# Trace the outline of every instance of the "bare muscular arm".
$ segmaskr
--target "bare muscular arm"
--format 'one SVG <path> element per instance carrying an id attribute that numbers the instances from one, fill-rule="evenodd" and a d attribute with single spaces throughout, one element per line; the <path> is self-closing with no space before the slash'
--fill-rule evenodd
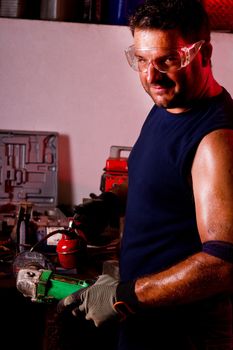
<path id="1" fill-rule="evenodd" d="M 201 142 L 197 150 L 192 167 L 192 181 L 196 211 L 197 223 L 201 240 L 203 242 L 211 240 L 221 240 L 233 243 L 233 130 L 217 130 L 206 136 Z M 145 305 L 164 306 L 184 304 L 220 293 L 229 292 L 233 292 L 233 265 L 219 258 L 201 252 L 192 256 L 172 267 L 159 273 L 141 278 L 137 280 L 135 288 L 136 294 L 140 302 Z"/>

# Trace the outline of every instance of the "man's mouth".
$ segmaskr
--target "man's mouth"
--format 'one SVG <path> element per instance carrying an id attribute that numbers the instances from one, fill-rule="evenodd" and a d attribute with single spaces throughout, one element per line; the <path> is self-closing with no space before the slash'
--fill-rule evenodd
<path id="1" fill-rule="evenodd" d="M 150 84 L 150 90 L 153 91 L 154 91 L 159 94 L 163 94 L 167 92 L 171 89 L 171 86 L 166 85 L 154 84 Z"/>
<path id="2" fill-rule="evenodd" d="M 153 84 L 150 86 L 154 89 L 161 90 L 165 90 L 169 88 L 169 87 L 162 85 Z"/>
<path id="3" fill-rule="evenodd" d="M 163 81 L 165 80 L 162 80 L 158 81 L 160 80 L 157 81 L 150 84 L 150 88 L 157 91 L 166 91 L 171 88 L 173 88 L 175 84 L 174 83 L 173 81 L 169 80 Z"/>

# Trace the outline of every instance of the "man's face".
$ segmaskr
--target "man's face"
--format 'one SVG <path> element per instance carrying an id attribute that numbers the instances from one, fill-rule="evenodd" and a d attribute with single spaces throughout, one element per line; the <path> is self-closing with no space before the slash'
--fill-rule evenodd
<path id="1" fill-rule="evenodd" d="M 156 105 L 166 108 L 172 112 L 177 113 L 187 109 L 190 105 L 192 101 L 205 95 L 205 92 L 209 68 L 203 67 L 202 60 L 202 56 L 200 52 L 198 53 L 191 63 L 187 66 L 171 73 L 161 73 L 151 64 L 149 64 L 147 72 L 139 72 L 141 82 L 145 90 L 152 98 Z M 164 31 L 155 29 L 151 30 L 142 30 L 136 29 L 134 35 L 134 41 L 135 49 L 142 53 L 142 59 L 159 61 L 164 54 L 175 48 L 188 46 L 193 43 L 185 41 L 181 36 L 177 30 L 170 30 Z M 154 50 L 150 50 L 140 51 L 140 49 L 150 49 L 153 48 L 157 48 Z"/>

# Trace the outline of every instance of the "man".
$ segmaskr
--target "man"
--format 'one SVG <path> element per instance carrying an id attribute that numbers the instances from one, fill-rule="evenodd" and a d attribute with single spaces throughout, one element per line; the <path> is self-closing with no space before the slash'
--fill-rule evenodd
<path id="1" fill-rule="evenodd" d="M 233 102 L 228 92 L 215 81 L 210 64 L 212 51 L 208 18 L 200 0 L 150 0 L 141 5 L 130 19 L 130 27 L 135 43 L 125 51 L 131 67 L 138 72 L 143 87 L 155 103 L 142 128 L 140 135 L 131 152 L 129 159 L 129 182 L 124 230 L 121 247 L 119 281 L 107 275 L 100 276 L 95 284 L 80 294 L 74 294 L 61 301 L 59 305 L 60 311 L 74 304 L 73 312 L 85 312 L 87 320 L 93 320 L 96 326 L 116 317 L 120 320 L 119 350 L 166 350 L 177 349 L 182 350 L 199 349 L 232 350 L 232 309 L 231 300 L 233 273 Z M 115 194 L 100 196 L 104 202 Z"/>

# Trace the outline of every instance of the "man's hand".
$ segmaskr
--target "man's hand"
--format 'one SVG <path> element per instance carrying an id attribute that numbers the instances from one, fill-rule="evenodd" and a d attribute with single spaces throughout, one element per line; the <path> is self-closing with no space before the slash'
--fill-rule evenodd
<path id="1" fill-rule="evenodd" d="M 133 314 L 140 309 L 138 300 L 135 291 L 135 281 L 131 281 L 123 283 L 107 274 L 104 274 L 99 276 L 96 282 L 90 286 L 82 289 L 66 297 L 59 302 L 57 308 L 58 314 L 67 310 L 72 312 L 75 317 L 81 312 L 85 312 L 85 319 L 93 321 L 96 327 L 98 327 L 106 321 L 115 320 L 122 321 L 131 314 Z"/>
<path id="2" fill-rule="evenodd" d="M 119 281 L 108 275 L 105 274 L 100 276 L 94 284 L 89 287 L 80 290 L 61 300 L 58 304 L 57 309 L 59 313 L 67 309 L 72 311 L 73 315 L 77 316 L 81 312 L 85 312 L 86 316 L 84 317 L 88 320 L 93 320 L 96 327 L 100 326 L 104 322 L 118 317 L 118 312 L 115 310 L 114 305 L 116 302 L 116 291 Z"/>

